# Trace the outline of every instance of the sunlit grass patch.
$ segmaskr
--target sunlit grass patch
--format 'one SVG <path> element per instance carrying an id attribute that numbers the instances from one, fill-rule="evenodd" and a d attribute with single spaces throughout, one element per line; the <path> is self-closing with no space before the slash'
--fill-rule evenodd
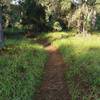
<path id="1" fill-rule="evenodd" d="M 66 72 L 65 76 L 66 80 L 67 83 L 69 88 L 70 94 L 72 96 L 72 100 L 91 100 L 91 99 L 95 100 L 99 100 L 100 98 L 100 37 L 96 35 L 92 35 L 94 36 L 84 37 L 72 37 L 59 40 L 54 41 L 53 44 L 57 47 L 58 47 L 60 51 L 63 56 L 65 61 L 69 67 Z"/>
<path id="2" fill-rule="evenodd" d="M 44 40 L 49 40 L 47 41 L 52 43 L 54 41 L 59 40 L 70 37 L 70 36 L 74 36 L 76 34 L 73 32 L 51 32 L 47 33 L 44 33 L 40 35 L 37 37 L 35 38 L 39 40 L 39 39 Z"/>
<path id="3" fill-rule="evenodd" d="M 0 55 L 0 100 L 32 100 L 35 95 L 37 88 L 40 84 L 41 82 L 43 73 L 44 65 L 46 62 L 47 55 L 45 51 L 41 45 L 31 43 L 31 40 L 25 39 L 21 39 L 23 40 L 6 40 L 5 46 L 6 44 L 6 46 Z"/>

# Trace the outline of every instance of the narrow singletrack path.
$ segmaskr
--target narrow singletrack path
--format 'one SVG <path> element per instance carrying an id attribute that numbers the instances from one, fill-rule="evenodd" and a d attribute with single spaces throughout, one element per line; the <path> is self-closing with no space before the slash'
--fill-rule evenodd
<path id="1" fill-rule="evenodd" d="M 56 48 L 50 44 L 51 45 L 46 46 L 45 49 L 48 53 L 49 54 L 49 58 L 47 63 L 45 67 L 44 78 L 43 77 L 43 82 L 38 92 L 36 100 L 71 100 L 68 92 L 67 86 L 65 82 L 64 75 L 64 73 L 67 67 L 63 60 L 62 56 L 60 54 L 57 49 L 58 48 Z"/>

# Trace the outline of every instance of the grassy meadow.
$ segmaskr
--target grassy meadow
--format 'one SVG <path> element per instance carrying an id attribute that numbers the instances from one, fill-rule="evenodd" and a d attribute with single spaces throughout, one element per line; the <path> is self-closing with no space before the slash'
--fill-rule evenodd
<path id="1" fill-rule="evenodd" d="M 54 45 L 58 48 L 62 55 L 66 64 L 67 64 L 68 68 L 65 72 L 66 85 L 68 86 L 69 92 L 71 96 L 72 100 L 100 100 L 100 36 L 98 35 L 94 35 L 86 37 L 76 37 L 63 38 L 62 36 L 66 35 L 64 36 L 66 37 L 67 33 L 57 33 L 52 34 L 57 37 L 57 34 L 59 34 L 58 37 L 59 37 L 58 39 L 56 38 L 52 45 Z"/>
<path id="2" fill-rule="evenodd" d="M 0 51 L 0 100 L 33 100 L 35 95 L 37 91 L 37 88 L 40 86 L 42 78 L 44 68 L 44 64 L 46 63 L 47 54 L 42 46 L 33 42 L 32 40 L 28 39 L 23 39 L 19 40 L 15 39 L 7 39 L 5 42 L 6 47 L 5 47 L 3 51 Z"/>

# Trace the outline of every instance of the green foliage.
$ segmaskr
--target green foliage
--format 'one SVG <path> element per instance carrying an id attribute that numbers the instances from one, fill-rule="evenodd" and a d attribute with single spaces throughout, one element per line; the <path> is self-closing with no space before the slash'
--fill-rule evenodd
<path id="1" fill-rule="evenodd" d="M 96 7 L 95 5 L 97 13 L 97 17 L 96 26 L 97 30 L 100 30 L 100 0 L 97 0 L 96 3 Z"/>
<path id="2" fill-rule="evenodd" d="M 5 16 L 3 15 L 7 13 L 5 13 L 8 9 L 9 4 L 10 6 L 10 0 L 0 0 L 0 50 L 3 46 L 4 48 L 4 41 L 3 43 L 4 38 L 3 33 L 3 29 L 2 31 L 3 25 L 2 26 L 3 23 L 3 18 L 1 17 Z"/>
<path id="3" fill-rule="evenodd" d="M 100 29 L 100 15 L 97 15 L 96 27 L 96 30 L 99 31 Z"/>
<path id="4" fill-rule="evenodd" d="M 2 17 L 3 16 L 3 21 L 2 22 L 5 22 L 6 18 L 8 17 L 8 13 L 10 9 L 9 9 L 10 8 L 10 2 L 11 2 L 11 0 L 0 0 L 0 12 L 1 14 L 0 14 L 0 17 Z M 0 20 L 2 20 L 1 18 Z M 0 22 L 1 22 L 1 21 Z M 4 23 L 3 24 L 4 24 Z"/>
<path id="5" fill-rule="evenodd" d="M 19 23 L 25 26 L 26 28 L 36 32 L 46 31 L 50 29 L 53 29 L 52 22 L 55 22 L 57 19 L 60 23 L 60 19 L 64 24 L 61 25 L 63 30 L 65 30 L 67 26 L 68 28 L 68 24 L 69 18 L 68 20 L 68 15 L 71 15 L 73 13 L 72 4 L 71 0 L 50 0 L 52 1 L 48 0 L 21 0 L 18 5 L 11 4 L 10 7 L 9 12 L 6 8 L 6 14 L 4 11 L 3 14 L 4 12 L 3 16 L 5 29 L 8 26 L 15 27 L 16 23 Z M 95 0 L 90 0 L 86 1 L 88 2 L 87 4 L 92 6 L 94 5 L 91 5 L 95 3 Z M 2 0 L 3 4 L 10 4 L 11 2 L 11 0 L 8 0 L 10 1 Z M 96 2 L 97 4 L 98 0 L 96 0 Z"/>
<path id="6" fill-rule="evenodd" d="M 55 23 L 54 21 L 53 28 L 55 31 L 62 31 L 62 28 L 59 22 L 57 20 Z"/>
<path id="7" fill-rule="evenodd" d="M 33 31 L 40 32 L 42 30 L 44 30 L 45 24 L 45 9 L 38 1 L 34 0 L 25 0 L 24 2 L 20 3 L 20 6 L 22 6 L 22 10 L 23 14 L 22 19 L 22 24 L 27 26 L 28 28 L 29 29 Z"/>
<path id="8" fill-rule="evenodd" d="M 87 0 L 87 4 L 91 5 L 95 4 L 96 0 Z"/>
<path id="9" fill-rule="evenodd" d="M 72 16 L 69 21 L 71 27 L 73 27 L 77 29 L 78 31 L 78 33 L 82 33 L 86 34 L 89 33 L 95 29 L 96 29 L 96 19 L 97 21 L 96 16 L 96 11 L 94 7 L 92 6 L 86 5 L 88 4 L 84 4 L 82 5 L 76 9 L 72 15 Z"/>
<path id="10" fill-rule="evenodd" d="M 63 21 L 67 18 L 66 17 L 70 11 L 69 11 L 71 7 L 71 1 L 69 0 L 50 0 L 52 1 L 48 0 L 39 0 L 41 4 L 45 6 L 47 8 L 45 10 L 46 14 L 46 18 L 47 24 L 50 28 L 51 26 L 53 30 L 52 22 L 55 22 L 57 19 L 60 23 L 60 19 L 61 19 L 63 24 L 65 22 Z M 62 25 L 62 29 L 63 27 L 65 25 Z M 65 26 L 64 28 L 66 28 Z"/>
<path id="11" fill-rule="evenodd" d="M 21 38 L 22 35 L 25 35 L 26 29 L 27 28 L 22 27 L 20 28 L 16 27 L 13 27 L 9 28 L 5 28 L 4 30 L 4 34 L 7 38 L 10 37 L 17 38 L 17 37 Z"/>
<path id="12" fill-rule="evenodd" d="M 30 100 L 34 99 L 35 94 L 38 86 L 40 85 L 42 78 L 43 73 L 44 65 L 46 61 L 47 56 L 45 51 L 44 50 L 42 46 L 36 44 L 32 44 L 31 41 L 31 40 L 22 39 L 24 40 L 6 40 L 6 45 L 8 46 L 4 49 L 5 50 L 0 52 L 0 100 Z"/>

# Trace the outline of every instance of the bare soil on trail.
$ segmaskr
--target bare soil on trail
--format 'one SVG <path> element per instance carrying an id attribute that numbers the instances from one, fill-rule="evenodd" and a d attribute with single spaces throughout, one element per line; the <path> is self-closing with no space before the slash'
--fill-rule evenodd
<path id="1" fill-rule="evenodd" d="M 58 48 L 56 48 L 50 44 L 51 45 L 46 46 L 46 47 L 44 46 L 46 51 L 48 52 L 49 56 L 48 62 L 47 63 L 45 67 L 44 77 L 43 78 L 43 82 L 37 94 L 36 100 L 71 100 L 68 92 L 67 86 L 65 82 L 64 75 L 65 70 L 67 69 L 67 65 L 65 64 L 63 59 L 58 50 L 56 49 Z"/>

